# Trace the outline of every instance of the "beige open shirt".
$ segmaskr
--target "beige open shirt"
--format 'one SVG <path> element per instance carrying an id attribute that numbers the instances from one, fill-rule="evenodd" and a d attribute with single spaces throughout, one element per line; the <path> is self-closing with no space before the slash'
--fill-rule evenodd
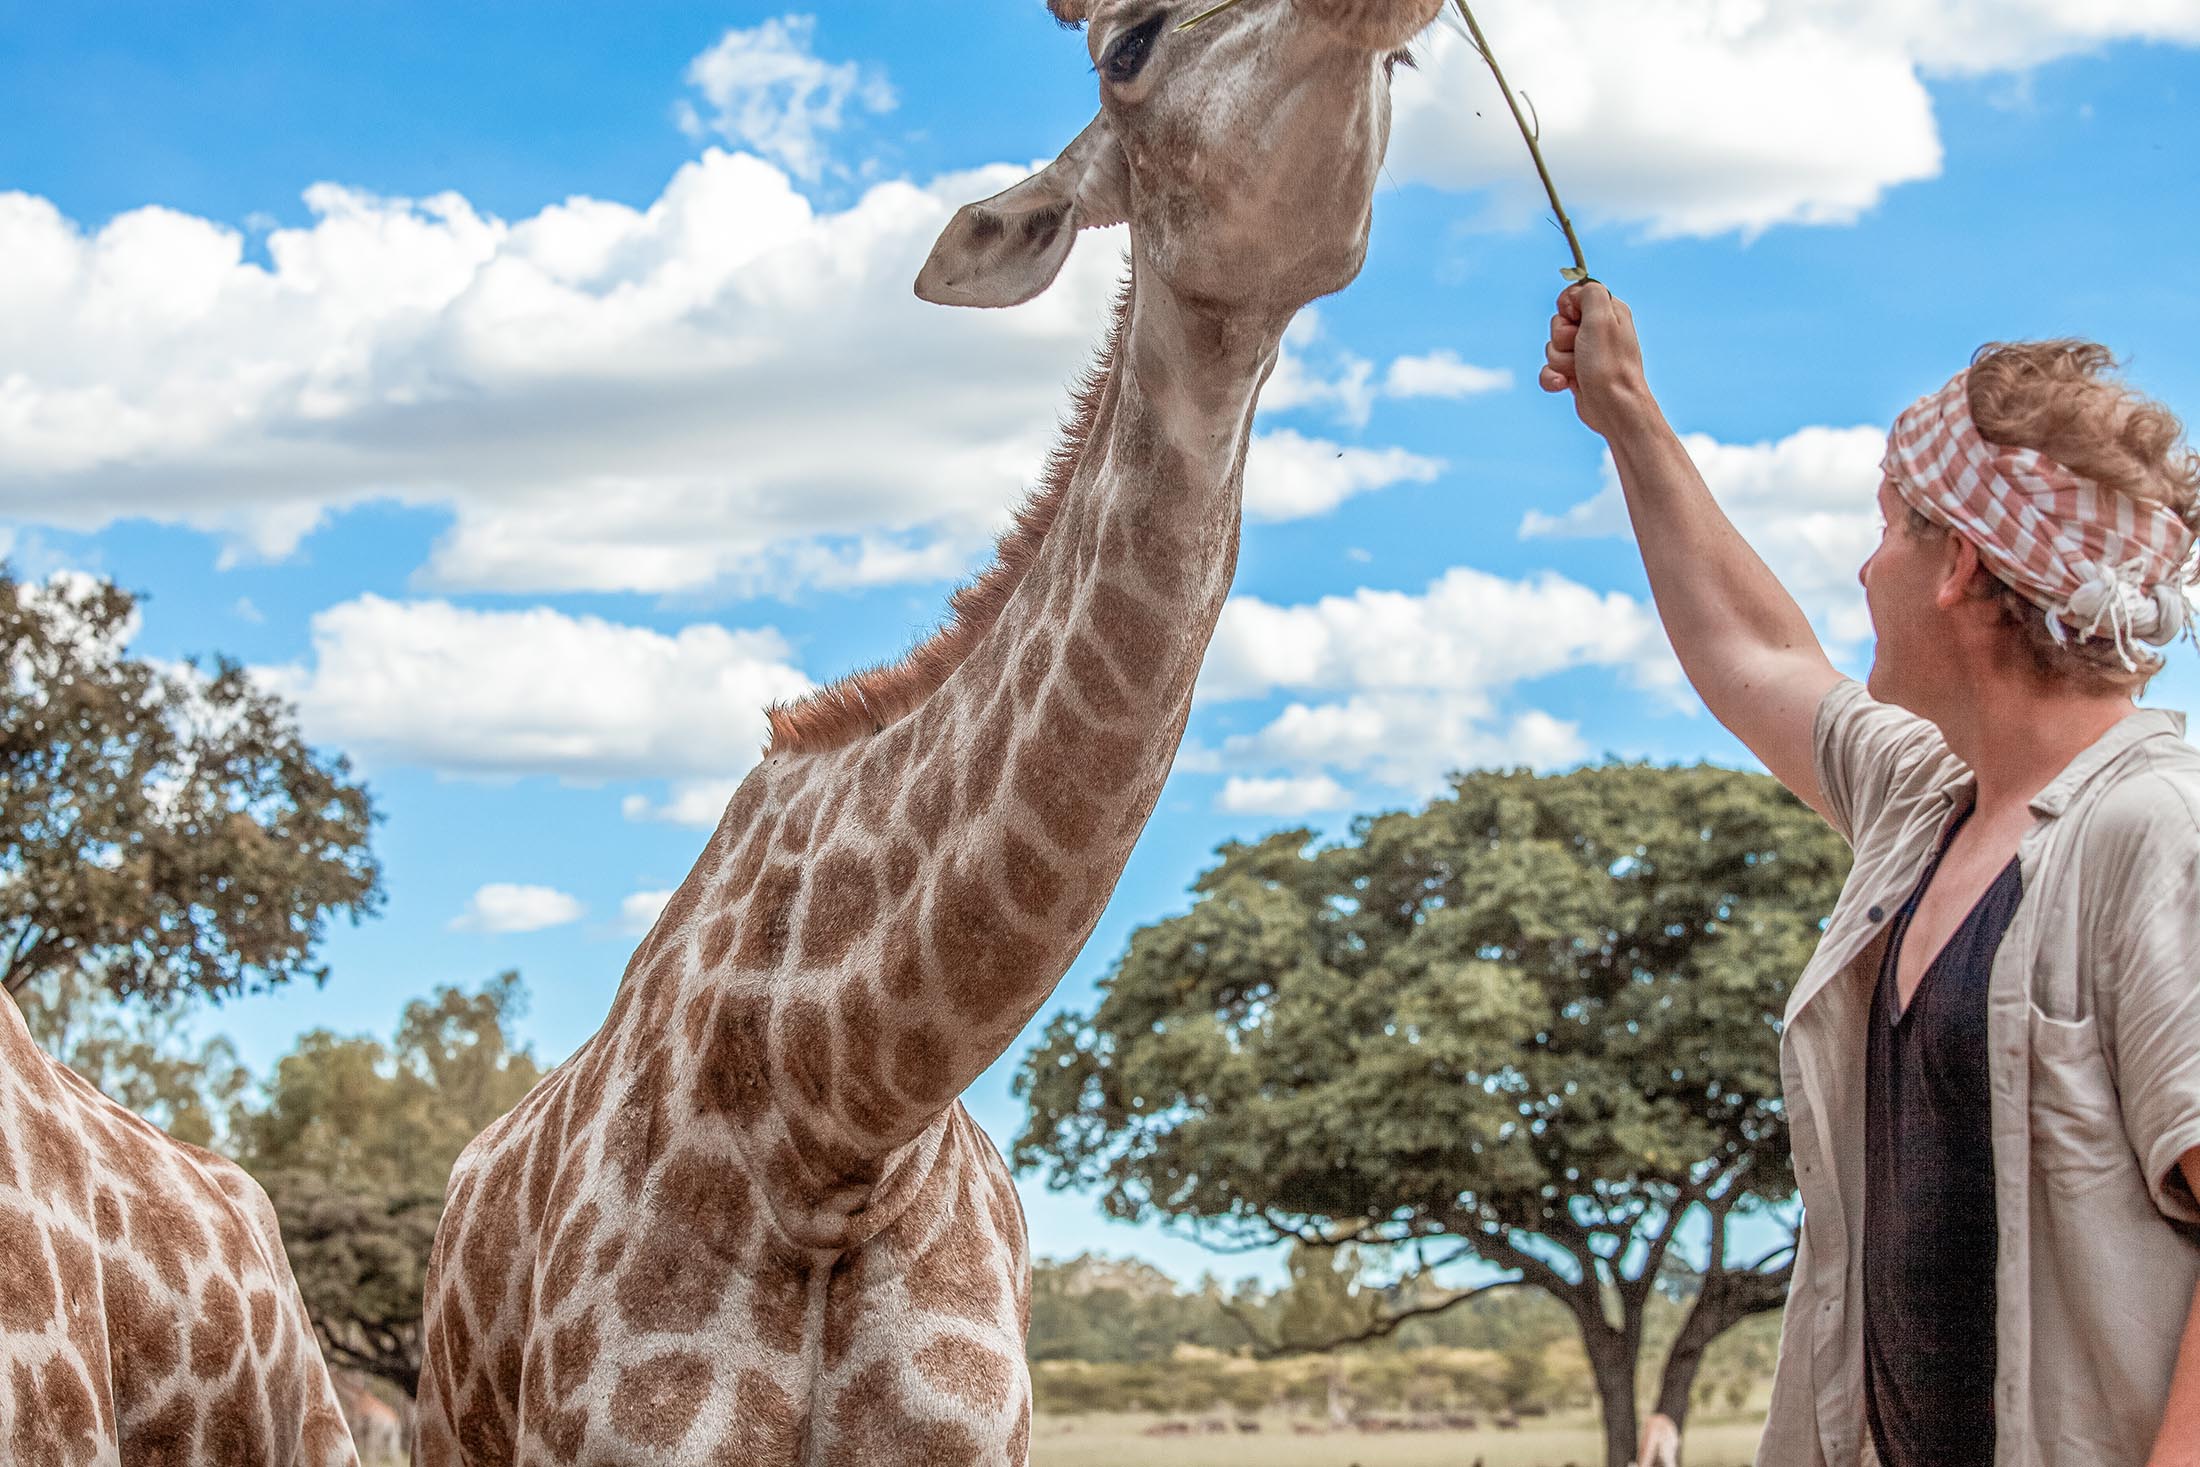
<path id="1" fill-rule="evenodd" d="M 2200 1209 L 2177 1169 L 2182 1154 L 2200 1144 L 2200 752 L 2184 741 L 2182 716 L 2148 709 L 2125 718 L 2068 766 L 2031 804 L 2038 821 L 2019 846 L 2024 897 L 1993 963 L 1988 994 L 1990 1105 L 1998 1225 L 1995 1467 L 2143 1465 L 2160 1424 L 2200 1269 Z M 1974 799 L 1974 779 L 1928 722 L 1870 699 L 1860 684 L 1845 680 L 1823 699 L 1815 724 L 1816 769 L 1832 819 L 1854 849 L 1855 865 L 1818 949 L 1789 1000 L 1781 1072 L 1804 1216 L 1768 1420 L 1756 1460 L 1765 1467 L 1841 1467 L 1873 1461 L 1863 1399 L 1861 1277 L 1864 1209 L 1865 1050 L 1869 1010 L 1888 929 L 1955 815 Z"/>

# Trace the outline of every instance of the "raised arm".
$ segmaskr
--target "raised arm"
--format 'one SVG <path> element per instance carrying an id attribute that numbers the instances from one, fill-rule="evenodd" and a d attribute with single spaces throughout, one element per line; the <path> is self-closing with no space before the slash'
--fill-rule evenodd
<path id="1" fill-rule="evenodd" d="M 1648 388 L 1631 311 L 1600 284 L 1571 285 L 1560 297 L 1539 382 L 1548 392 L 1572 391 L 1582 421 L 1608 441 L 1659 614 L 1686 675 L 1713 715 L 1742 741 L 1787 788 L 1823 814 L 1826 805 L 1814 770 L 1813 729 L 1817 706 L 1840 677 L 1824 653 L 1803 611 L 1722 512 Z"/>

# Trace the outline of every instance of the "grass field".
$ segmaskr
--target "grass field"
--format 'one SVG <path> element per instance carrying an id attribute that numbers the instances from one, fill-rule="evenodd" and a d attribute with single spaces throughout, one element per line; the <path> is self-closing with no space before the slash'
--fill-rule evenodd
<path id="1" fill-rule="evenodd" d="M 1145 1435 L 1159 1417 L 1136 1414 L 1039 1417 L 1035 1423 L 1030 1460 L 1033 1467 L 1343 1467 L 1570 1467 L 1602 1467 L 1602 1434 L 1595 1421 L 1585 1415 L 1523 1425 L 1520 1429 L 1405 1433 L 1296 1435 L 1292 1417 L 1263 1415 L 1261 1432 L 1165 1437 Z M 1689 1467 L 1749 1467 L 1762 1423 L 1756 1419 L 1715 1420 L 1690 1428 L 1686 1444 Z M 405 1467 L 402 1458 L 388 1462 L 385 1467 Z"/>
<path id="2" fill-rule="evenodd" d="M 1592 1417 L 1580 1415 L 1524 1424 L 1521 1429 L 1400 1433 L 1297 1435 L 1289 1416 L 1263 1416 L 1259 1433 L 1154 1437 L 1144 1434 L 1159 1418 L 1141 1415 L 1108 1415 L 1038 1418 L 1030 1456 L 1034 1467 L 1243 1467 L 1475 1467 L 1602 1467 L 1602 1432 Z M 1689 1467 L 1744 1467 L 1752 1460 L 1762 1421 L 1715 1419 L 1690 1428 L 1686 1443 Z"/>

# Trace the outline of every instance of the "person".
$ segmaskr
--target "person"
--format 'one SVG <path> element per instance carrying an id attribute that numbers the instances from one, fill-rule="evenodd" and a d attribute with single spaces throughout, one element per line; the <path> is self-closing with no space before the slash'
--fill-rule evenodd
<path id="1" fill-rule="evenodd" d="M 1853 847 L 1854 869 L 1785 1013 L 1781 1073 L 1803 1218 L 1760 1462 L 1785 1467 L 2200 1464 L 2200 760 L 2178 715 L 2134 703 L 2189 618 L 2200 473 L 2174 416 L 2121 383 L 2101 346 L 2069 341 L 1994 345 L 1895 422 L 1878 486 L 1882 538 L 1859 572 L 1876 640 L 1867 684 L 1836 671 L 1802 610 L 1725 517 L 1650 393 L 1631 311 L 1593 281 L 1561 295 L 1540 380 L 1609 443 L 1659 613 L 1686 675 L 1711 712 Z"/>

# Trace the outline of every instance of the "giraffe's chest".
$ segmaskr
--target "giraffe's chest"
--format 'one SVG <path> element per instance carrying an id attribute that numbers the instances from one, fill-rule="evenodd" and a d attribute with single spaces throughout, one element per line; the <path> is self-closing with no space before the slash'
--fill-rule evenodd
<path id="1" fill-rule="evenodd" d="M 586 1281 L 537 1307 L 526 1352 L 521 1438 L 554 1461 L 819 1467 L 826 1463 L 884 1467 L 1024 1467 L 1031 1393 L 1024 1357 L 1028 1271 L 1022 1215 L 1000 1157 L 966 1118 L 952 1112 L 940 1162 L 889 1227 L 846 1252 L 795 1248 L 776 1235 L 744 1177 L 667 1165 L 640 1192 L 587 1198 L 575 1213 L 591 1225 L 581 1252 Z M 544 1277 L 559 1277 L 567 1244 L 553 1239 L 544 1252 Z M 713 1209 L 672 1204 L 718 1199 Z"/>

